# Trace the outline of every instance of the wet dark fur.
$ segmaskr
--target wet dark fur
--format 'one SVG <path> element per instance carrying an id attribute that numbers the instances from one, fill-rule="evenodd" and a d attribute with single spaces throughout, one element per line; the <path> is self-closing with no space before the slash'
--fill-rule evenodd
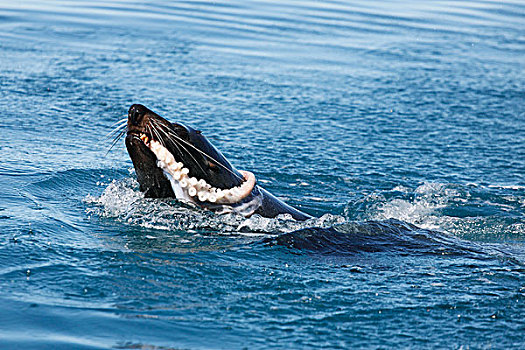
<path id="1" fill-rule="evenodd" d="M 189 176 L 204 180 L 213 187 L 227 189 L 238 186 L 243 182 L 243 177 L 209 141 L 197 130 L 179 123 L 171 123 L 142 105 L 135 104 L 129 109 L 127 127 L 126 146 L 135 168 L 140 188 L 147 197 L 155 198 L 176 197 L 169 181 L 157 165 L 157 158 L 140 139 L 140 134 L 145 134 L 149 138 L 159 142 L 171 152 L 177 161 L 181 161 L 189 171 Z M 305 214 L 279 200 L 261 187 L 255 186 L 250 197 L 260 195 L 262 199 L 262 205 L 255 213 L 268 217 L 273 217 L 285 213 L 291 214 L 296 220 L 304 220 L 311 217 Z M 199 203 L 208 208 L 218 207 L 208 203 Z"/>

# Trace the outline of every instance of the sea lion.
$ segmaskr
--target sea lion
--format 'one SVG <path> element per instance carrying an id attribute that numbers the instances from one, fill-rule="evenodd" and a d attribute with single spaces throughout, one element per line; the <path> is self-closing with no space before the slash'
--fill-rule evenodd
<path id="1" fill-rule="evenodd" d="M 219 213 L 235 212 L 248 217 L 255 214 L 271 218 L 281 214 L 290 214 L 295 220 L 305 220 L 312 217 L 288 205 L 271 194 L 258 185 L 254 174 L 248 171 L 238 171 L 229 162 L 207 139 L 200 131 L 179 123 L 171 123 L 141 104 L 134 104 L 129 108 L 125 143 L 134 166 L 139 184 L 146 197 L 157 198 L 166 198 L 173 197 Z"/>

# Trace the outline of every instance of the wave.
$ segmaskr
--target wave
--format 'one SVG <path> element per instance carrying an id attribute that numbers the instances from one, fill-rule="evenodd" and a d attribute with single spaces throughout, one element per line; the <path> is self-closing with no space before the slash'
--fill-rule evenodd
<path id="1" fill-rule="evenodd" d="M 430 230 L 439 230 L 455 236 L 471 240 L 495 242 L 507 242 L 525 239 L 525 220 L 523 214 L 523 209 L 525 202 L 525 192 L 522 186 L 512 185 L 482 185 L 473 183 L 465 185 L 427 182 L 413 189 L 399 185 L 389 190 L 379 190 L 349 203 L 345 209 L 346 217 L 356 220 L 380 220 L 397 219 Z"/>
<path id="2" fill-rule="evenodd" d="M 234 214 L 220 215 L 169 199 L 146 199 L 138 188 L 138 184 L 132 177 L 99 185 L 106 186 L 100 196 L 87 196 L 84 200 L 88 205 L 88 214 L 147 229 L 151 234 L 155 230 L 170 231 L 170 239 L 186 242 L 192 235 L 237 235 L 255 237 L 250 242 L 266 244 L 272 246 L 283 246 L 300 253 L 306 252 L 324 255 L 337 255 L 341 256 L 375 252 L 385 252 L 394 254 L 465 256 L 481 259 L 498 257 L 507 259 L 510 255 L 521 261 L 520 254 L 507 254 L 508 249 L 504 245 L 493 243 L 492 244 L 463 239 L 457 232 L 446 232 L 442 227 L 451 228 L 447 225 L 439 226 L 452 220 L 449 216 L 437 213 L 444 212 L 457 196 L 461 197 L 461 192 L 452 185 L 436 184 L 423 184 L 414 191 L 422 196 L 404 200 L 397 198 L 385 199 L 385 195 L 381 196 L 373 196 L 374 202 L 364 213 L 372 217 L 364 221 L 354 220 L 348 216 L 328 214 L 302 222 L 295 221 L 290 216 L 282 215 L 276 218 L 264 218 L 257 215 L 247 218 Z M 469 221 L 456 216 L 453 227 L 460 227 L 458 221 L 468 226 Z M 407 194 L 410 189 L 398 187 L 394 192 Z"/>
<path id="3" fill-rule="evenodd" d="M 361 253 L 371 253 L 384 252 L 405 255 L 429 255 L 464 256 L 474 257 L 478 259 L 491 258 L 495 256 L 504 257 L 505 253 L 497 246 L 482 245 L 476 242 L 466 241 L 454 236 L 439 232 L 423 229 L 408 223 L 393 219 L 383 221 L 349 222 L 326 228 L 309 228 L 283 234 L 265 241 L 271 245 L 281 245 L 302 253 L 307 252 L 325 255 L 355 255 Z"/>
<path id="4" fill-rule="evenodd" d="M 276 235 L 281 233 L 290 232 L 309 227 L 329 227 L 335 224 L 344 222 L 345 218 L 337 215 L 327 214 L 320 217 L 301 222 L 295 220 L 289 215 L 280 215 L 275 218 L 266 218 L 256 215 L 248 218 L 235 214 L 218 215 L 203 209 L 171 199 L 145 199 L 143 193 L 139 191 L 136 179 L 126 178 L 118 181 L 114 180 L 108 184 L 100 196 L 87 196 L 84 201 L 91 206 L 87 209 L 89 215 L 95 215 L 106 218 L 112 218 L 133 225 L 151 229 L 174 231 L 184 231 L 220 234 L 238 234 L 249 235 L 272 234 Z"/>

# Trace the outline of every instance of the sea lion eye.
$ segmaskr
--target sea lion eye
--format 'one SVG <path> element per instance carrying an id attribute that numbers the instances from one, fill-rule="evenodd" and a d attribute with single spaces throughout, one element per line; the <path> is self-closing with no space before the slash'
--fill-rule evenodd
<path id="1" fill-rule="evenodd" d="M 129 121 L 134 125 L 138 125 L 141 121 L 141 120 L 144 116 L 146 114 L 145 107 L 144 107 L 140 105 L 134 105 L 132 106 L 131 106 L 128 112 Z"/>

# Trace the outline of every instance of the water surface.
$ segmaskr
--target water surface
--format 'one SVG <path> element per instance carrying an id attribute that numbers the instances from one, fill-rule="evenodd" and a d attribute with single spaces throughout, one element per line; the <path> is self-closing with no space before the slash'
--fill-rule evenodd
<path id="1" fill-rule="evenodd" d="M 525 347 L 525 7 L 521 1 L 433 1 L 429 2 L 257 1 L 110 1 L 0 1 L 0 127 L 3 136 L 0 145 L 0 348 L 69 349 L 348 348 L 521 348 Z M 146 200 L 139 191 L 123 141 L 107 154 L 111 142 L 103 138 L 133 103 L 142 103 L 168 119 L 198 127 L 238 168 L 252 171 L 264 187 L 291 204 L 317 217 L 304 224 L 287 219 L 241 218 L 191 210 L 171 200 Z"/>

